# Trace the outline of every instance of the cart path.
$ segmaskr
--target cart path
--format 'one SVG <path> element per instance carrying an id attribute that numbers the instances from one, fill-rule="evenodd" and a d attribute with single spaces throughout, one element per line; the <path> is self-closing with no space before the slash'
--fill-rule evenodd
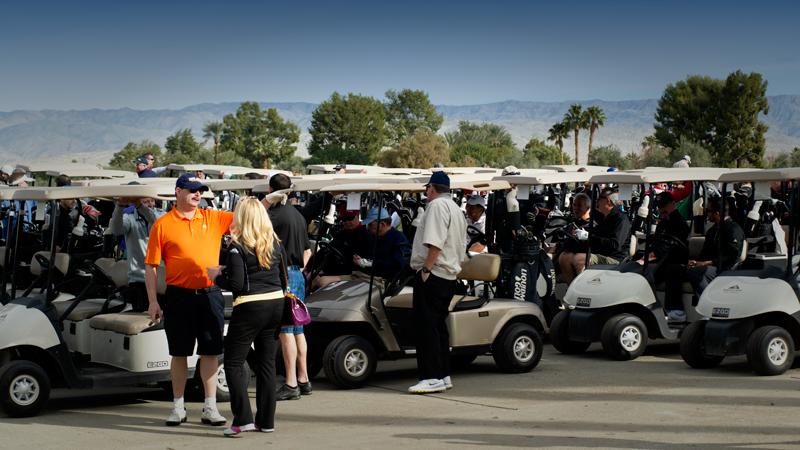
<path id="1" fill-rule="evenodd" d="M 202 399 L 192 397 L 187 404 L 189 423 L 171 429 L 162 425 L 171 407 L 171 396 L 159 389 L 132 388 L 83 391 L 58 390 L 42 415 L 27 419 L 0 418 L 3 439 L 0 448 L 118 449 L 247 448 L 263 445 L 294 449 L 329 448 L 463 448 L 470 445 L 493 448 L 555 448 L 708 449 L 739 448 L 751 450 L 799 448 L 800 440 L 800 369 L 796 368 L 779 377 L 760 377 L 750 372 L 743 357 L 727 359 L 718 369 L 700 371 L 689 368 L 680 358 L 677 341 L 652 343 L 643 357 L 631 362 L 608 361 L 597 343 L 584 355 L 562 356 L 547 343 L 541 364 L 531 373 L 514 375 L 499 372 L 491 357 L 481 357 L 467 369 L 453 373 L 454 389 L 431 396 L 410 395 L 404 391 L 417 380 L 415 360 L 381 363 L 371 385 L 359 390 L 338 390 L 321 375 L 314 379 L 314 393 L 297 401 L 279 402 L 274 434 L 248 433 L 237 439 L 222 438 L 222 427 L 211 427 L 199 424 Z M 231 419 L 229 404 L 220 404 L 221 413 Z M 251 383 L 251 399 L 255 401 L 255 383 Z"/>

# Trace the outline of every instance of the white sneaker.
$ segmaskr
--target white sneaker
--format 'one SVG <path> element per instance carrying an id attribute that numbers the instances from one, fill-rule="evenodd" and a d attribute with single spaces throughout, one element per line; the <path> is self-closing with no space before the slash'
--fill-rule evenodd
<path id="1" fill-rule="evenodd" d="M 225 424 L 227 420 L 215 409 L 208 408 L 204 408 L 202 413 L 201 422 L 205 424 L 209 424 L 215 426 L 220 426 Z"/>
<path id="2" fill-rule="evenodd" d="M 447 376 L 442 379 L 446 389 L 452 389 L 453 387 L 450 376 Z"/>
<path id="3" fill-rule="evenodd" d="M 187 421 L 185 408 L 180 411 L 173 410 L 172 412 L 166 421 L 166 426 L 177 426 Z"/>
<path id="4" fill-rule="evenodd" d="M 667 322 L 676 323 L 686 322 L 686 316 L 685 312 L 677 310 L 672 310 L 667 312 L 667 317 L 666 315 Z"/>
<path id="5" fill-rule="evenodd" d="M 423 394 L 428 393 L 441 392 L 446 389 L 444 382 L 440 379 L 428 379 L 426 380 L 421 380 L 417 385 L 411 386 L 408 390 L 409 393 L 414 393 Z"/>

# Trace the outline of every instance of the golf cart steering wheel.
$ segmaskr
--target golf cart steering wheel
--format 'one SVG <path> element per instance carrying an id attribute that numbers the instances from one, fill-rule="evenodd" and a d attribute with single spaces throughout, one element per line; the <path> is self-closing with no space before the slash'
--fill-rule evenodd
<path id="1" fill-rule="evenodd" d="M 50 260 L 45 257 L 44 255 L 36 253 L 34 256 L 36 260 L 39 264 L 43 270 L 49 270 L 51 266 L 50 264 Z"/>
<path id="2" fill-rule="evenodd" d="M 576 237 L 569 233 L 568 233 L 563 229 L 559 229 L 552 233 L 557 237 L 559 241 L 563 242 L 567 241 L 571 241 L 574 245 L 580 246 L 581 242 Z"/>
<path id="3" fill-rule="evenodd" d="M 478 243 L 485 246 L 487 244 L 487 240 L 486 235 L 475 226 L 473 225 L 468 225 L 467 229 L 467 233 L 470 237 L 470 240 L 466 248 L 468 252 L 474 244 Z"/>
<path id="4" fill-rule="evenodd" d="M 108 285 L 112 286 L 116 288 L 116 284 L 110 276 L 102 269 L 93 262 L 89 260 L 84 261 L 84 262 L 89 270 L 96 279 L 97 282 L 101 285 Z"/>
<path id="5" fill-rule="evenodd" d="M 670 234 L 664 233 L 660 236 L 660 243 L 665 246 L 667 250 L 678 250 L 686 252 L 688 255 L 689 250 L 685 242 Z"/>
<path id="6" fill-rule="evenodd" d="M 330 246 L 330 241 L 322 241 L 320 242 L 319 243 L 320 249 L 325 250 L 332 252 L 332 253 L 336 259 L 340 261 L 344 261 L 345 260 L 344 256 L 338 249 L 331 245 Z"/>

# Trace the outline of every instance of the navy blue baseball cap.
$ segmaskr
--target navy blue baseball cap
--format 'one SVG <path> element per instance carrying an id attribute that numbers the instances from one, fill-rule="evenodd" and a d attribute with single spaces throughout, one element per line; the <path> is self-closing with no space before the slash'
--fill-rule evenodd
<path id="1" fill-rule="evenodd" d="M 445 185 L 450 188 L 450 180 L 448 175 L 443 171 L 437 171 L 439 172 L 434 172 L 429 180 L 428 184 L 423 185 L 427 187 L 432 183 Z"/>
<path id="2" fill-rule="evenodd" d="M 190 189 L 197 189 L 201 191 L 206 191 L 210 190 L 209 187 L 203 184 L 201 179 L 194 174 L 190 173 L 185 173 L 178 178 L 176 182 L 176 188 Z"/>
<path id="3" fill-rule="evenodd" d="M 135 160 L 131 161 L 135 164 L 143 164 L 147 165 L 148 164 L 148 160 L 147 159 L 143 157 L 140 157 Z"/>

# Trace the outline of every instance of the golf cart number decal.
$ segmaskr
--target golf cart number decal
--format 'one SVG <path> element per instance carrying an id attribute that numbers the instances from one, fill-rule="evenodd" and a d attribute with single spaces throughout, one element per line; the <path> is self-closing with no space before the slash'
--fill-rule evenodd
<path id="1" fill-rule="evenodd" d="M 728 318 L 730 313 L 730 309 L 728 308 L 713 308 L 712 313 L 712 317 L 717 317 Z"/>
<path id="2" fill-rule="evenodd" d="M 155 368 L 166 367 L 170 366 L 168 361 L 151 361 L 147 363 L 147 368 Z"/>
<path id="3" fill-rule="evenodd" d="M 479 312 L 479 317 L 487 317 L 489 316 L 489 312 L 487 311 L 482 311 L 484 312 Z"/>
<path id="4" fill-rule="evenodd" d="M 577 306 L 588 307 L 591 305 L 591 298 L 587 298 L 579 297 L 577 300 Z"/>

